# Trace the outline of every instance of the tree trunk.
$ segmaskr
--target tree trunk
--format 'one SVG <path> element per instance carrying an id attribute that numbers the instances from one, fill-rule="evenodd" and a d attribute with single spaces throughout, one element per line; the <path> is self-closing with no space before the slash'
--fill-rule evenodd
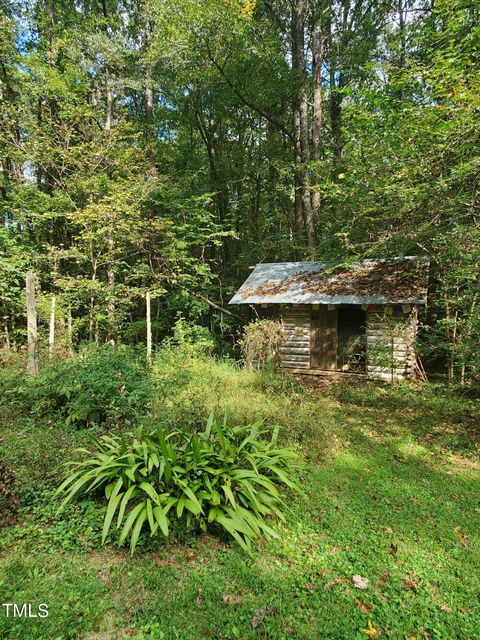
<path id="1" fill-rule="evenodd" d="M 339 174 L 343 147 L 342 132 L 342 101 L 343 97 L 341 92 L 342 90 L 342 74 L 337 72 L 333 65 L 330 70 L 330 117 L 333 152 L 333 173 L 334 179 L 337 179 Z"/>
<path id="2" fill-rule="evenodd" d="M 68 310 L 67 320 L 67 324 L 68 344 L 68 348 L 70 356 L 73 356 L 73 326 L 72 311 L 70 306 Z"/>
<path id="3" fill-rule="evenodd" d="M 54 294 L 51 299 L 50 317 L 49 326 L 49 357 L 52 358 L 54 354 L 55 344 L 55 318 L 56 300 Z"/>
<path id="4" fill-rule="evenodd" d="M 297 86 L 294 102 L 294 135 L 295 153 L 294 157 L 295 169 L 295 217 L 298 231 L 306 230 L 308 246 L 312 248 L 317 244 L 315 215 L 312 208 L 310 186 L 310 170 L 309 166 L 310 158 L 308 96 L 308 90 L 305 54 L 305 33 L 306 5 L 305 0 L 293 0 L 292 5 L 291 30 L 292 54 L 292 68 Z"/>
<path id="5" fill-rule="evenodd" d="M 114 242 L 111 228 L 110 230 L 108 240 L 108 248 L 110 256 L 107 273 L 108 289 L 107 316 L 108 327 L 107 330 L 107 339 L 108 343 L 114 346 L 116 341 L 115 314 L 115 300 L 114 295 L 115 279 L 113 254 L 114 248 Z"/>
<path id="6" fill-rule="evenodd" d="M 147 360 L 149 364 L 151 364 L 152 356 L 152 341 L 151 318 L 151 302 L 150 293 L 148 290 L 146 293 L 146 329 L 147 333 L 146 337 L 147 351 Z"/>
<path id="7" fill-rule="evenodd" d="M 312 132 L 312 152 L 314 163 L 314 168 L 315 182 L 318 184 L 320 180 L 320 165 L 322 150 L 322 134 L 323 102 L 322 77 L 321 74 L 324 55 L 324 38 L 320 18 L 318 18 L 314 26 L 312 36 L 311 45 L 313 72 L 313 109 Z M 320 209 L 321 205 L 320 192 L 318 187 L 312 189 L 312 208 L 314 216 L 317 222 L 320 217 Z"/>
<path id="8" fill-rule="evenodd" d="M 27 315 L 27 331 L 28 351 L 27 366 L 26 368 L 27 374 L 34 376 L 38 374 L 37 349 L 37 317 L 35 295 L 36 275 L 32 272 L 28 272 L 26 276 L 26 293 Z"/>
<path id="9" fill-rule="evenodd" d="M 110 131 L 112 126 L 113 102 L 113 92 L 110 79 L 108 68 L 105 68 L 105 80 L 106 102 L 106 107 L 105 122 L 104 127 L 106 131 Z"/>
<path id="10" fill-rule="evenodd" d="M 10 337 L 8 325 L 8 321 L 5 321 L 4 329 L 5 335 L 5 343 L 7 352 L 9 352 L 11 348 Z"/>

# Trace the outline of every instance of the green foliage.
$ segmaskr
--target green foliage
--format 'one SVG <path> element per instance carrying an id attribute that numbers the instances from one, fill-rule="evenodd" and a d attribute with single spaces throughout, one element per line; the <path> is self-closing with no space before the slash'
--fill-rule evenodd
<path id="1" fill-rule="evenodd" d="M 94 346 L 83 349 L 76 358 L 64 361 L 57 361 L 41 368 L 40 374 L 26 385 L 23 391 L 24 402 L 30 406 L 35 414 L 64 419 L 66 424 L 81 427 L 106 423 L 120 425 L 132 423 L 138 411 L 147 409 L 151 394 L 143 350 L 124 347 Z"/>
<path id="2" fill-rule="evenodd" d="M 19 503 L 15 482 L 15 476 L 12 468 L 8 465 L 0 461 L 0 527 L 12 524 L 16 520 L 17 510 Z"/>
<path id="3" fill-rule="evenodd" d="M 282 324 L 278 321 L 263 319 L 265 320 L 258 320 L 247 325 L 244 330 L 244 336 L 240 342 L 240 346 L 242 350 L 247 367 L 252 368 L 262 368 L 268 365 L 276 365 L 280 360 L 280 349 L 285 340 L 282 330 Z"/>
<path id="4" fill-rule="evenodd" d="M 212 353 L 215 347 L 215 342 L 213 337 L 208 328 L 187 321 L 181 314 L 176 321 L 173 328 L 173 336 L 165 342 L 164 348 L 175 347 L 180 348 L 184 357 L 208 355 Z"/>
<path id="5" fill-rule="evenodd" d="M 81 461 L 68 463 L 73 471 L 58 489 L 58 493 L 66 493 L 62 506 L 79 493 L 94 493 L 103 487 L 108 501 L 101 541 L 105 541 L 114 523 L 120 531 L 119 542 L 120 546 L 130 535 L 130 548 L 133 555 L 142 529 L 148 528 L 152 536 L 159 534 L 168 537 L 171 518 L 185 519 L 187 527 L 194 526 L 205 532 L 209 525 L 223 528 L 245 549 L 249 551 L 253 540 L 261 535 L 276 537 L 276 533 L 265 521 L 269 515 L 284 520 L 284 504 L 277 487 L 278 484 L 298 490 L 293 471 L 297 457 L 292 451 L 277 446 L 278 428 L 271 429 L 258 424 L 252 426 L 232 427 L 215 422 L 211 414 L 204 432 L 190 434 L 174 431 L 166 435 L 160 427 L 150 433 L 139 428 L 134 434 L 118 436 L 103 436 L 96 441 L 96 451 L 78 450 L 89 457 Z"/>
<path id="6" fill-rule="evenodd" d="M 304 435 L 301 452 L 307 461 L 302 472 L 302 494 L 289 501 L 289 518 L 279 526 L 280 538 L 268 538 L 246 555 L 237 544 L 226 545 L 214 535 L 191 536 L 180 543 L 171 517 L 172 535 L 164 545 L 155 537 L 141 536 L 142 551 L 129 558 L 128 551 L 109 545 L 99 550 L 105 510 L 104 500 L 71 500 L 59 515 L 52 490 L 34 490 L 39 484 L 38 465 L 44 455 L 46 467 L 72 457 L 73 447 L 88 446 L 87 430 L 72 430 L 60 424 L 50 430 L 46 421 L 12 412 L 0 415 L 1 448 L 24 488 L 18 524 L 0 531 L 0 586 L 4 602 L 48 602 L 50 616 L 44 620 L 0 617 L 0 636 L 17 640 L 75 639 L 81 635 L 140 636 L 146 639 L 209 640 L 222 637 L 254 640 L 260 636 L 284 640 L 295 638 L 364 638 L 369 618 L 384 637 L 413 637 L 427 634 L 434 638 L 476 638 L 479 622 L 478 444 L 479 402 L 449 385 L 385 385 L 349 381 L 334 385 L 324 382 L 319 390 L 287 388 L 287 379 L 258 388 L 263 372 L 243 370 L 228 362 L 190 360 L 199 372 L 199 386 L 207 385 L 208 370 L 220 379 L 231 411 L 243 419 L 253 414 L 285 425 L 280 437 L 297 440 L 297 432 Z M 370 580 L 364 592 L 353 586 L 352 576 L 358 574 Z M 34 478 L 27 497 L 24 478 Z M 218 391 L 205 389 L 206 397 L 214 398 Z M 116 534 L 113 524 L 108 542 Z M 28 454 L 38 444 L 38 453 Z"/>

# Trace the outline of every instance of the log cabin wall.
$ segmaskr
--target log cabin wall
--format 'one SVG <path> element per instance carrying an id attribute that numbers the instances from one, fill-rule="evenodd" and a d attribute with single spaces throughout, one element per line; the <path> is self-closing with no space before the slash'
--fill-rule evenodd
<path id="1" fill-rule="evenodd" d="M 310 369 L 310 335 L 311 313 L 310 308 L 286 308 L 281 310 L 282 326 L 285 342 L 281 348 L 281 366 L 285 368 L 293 368 Z"/>
<path id="2" fill-rule="evenodd" d="M 386 311 L 368 311 L 366 327 L 367 351 L 367 376 L 371 378 L 389 380 L 400 380 L 415 377 L 415 343 L 417 327 L 417 308 L 414 307 L 398 316 L 389 316 Z"/>

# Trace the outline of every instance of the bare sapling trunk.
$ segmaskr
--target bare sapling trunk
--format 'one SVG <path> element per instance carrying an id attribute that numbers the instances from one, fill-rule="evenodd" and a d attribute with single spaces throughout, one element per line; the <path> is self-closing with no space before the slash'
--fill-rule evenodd
<path id="1" fill-rule="evenodd" d="M 116 342 L 115 317 L 115 301 L 114 297 L 115 293 L 115 277 L 113 257 L 114 246 L 115 246 L 111 228 L 110 228 L 107 245 L 108 245 L 110 256 L 110 261 L 108 265 L 107 277 L 108 285 L 107 319 L 108 324 L 107 331 L 107 340 L 110 345 L 115 346 Z"/>
<path id="2" fill-rule="evenodd" d="M 73 328 L 72 311 L 70 307 L 69 307 L 68 311 L 67 320 L 67 324 L 68 346 L 68 350 L 70 355 L 73 355 Z"/>
<path id="3" fill-rule="evenodd" d="M 151 364 L 152 356 L 152 339 L 151 316 L 151 299 L 150 292 L 146 291 L 146 329 L 147 333 L 146 337 L 147 343 L 147 360 L 149 364 Z"/>
<path id="4" fill-rule="evenodd" d="M 5 345 L 7 352 L 9 352 L 11 348 L 10 336 L 9 331 L 8 322 L 6 319 L 4 327 L 5 341 Z"/>
<path id="5" fill-rule="evenodd" d="M 52 358 L 54 354 L 55 344 L 55 320 L 56 300 L 54 294 L 51 299 L 50 315 L 49 326 L 49 358 Z"/>
<path id="6" fill-rule="evenodd" d="M 28 374 L 34 376 L 38 374 L 37 349 L 37 318 L 35 294 L 36 275 L 32 272 L 28 272 L 26 276 L 26 293 L 27 315 L 27 332 L 28 352 L 27 365 L 26 370 Z"/>

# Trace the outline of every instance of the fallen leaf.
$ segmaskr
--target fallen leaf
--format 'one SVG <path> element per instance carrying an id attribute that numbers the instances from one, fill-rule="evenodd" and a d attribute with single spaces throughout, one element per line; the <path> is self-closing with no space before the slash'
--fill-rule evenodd
<path id="1" fill-rule="evenodd" d="M 461 546 L 464 546 L 467 547 L 472 545 L 464 533 L 460 533 L 460 539 L 458 544 Z"/>
<path id="2" fill-rule="evenodd" d="M 392 542 L 390 546 L 389 552 L 390 554 L 395 556 L 397 554 L 398 550 L 398 545 Z"/>
<path id="3" fill-rule="evenodd" d="M 294 627 L 288 627 L 285 629 L 285 633 L 289 635 L 295 635 L 296 633 L 296 628 Z"/>
<path id="4" fill-rule="evenodd" d="M 98 571 L 98 575 L 99 579 L 103 582 L 108 582 L 110 576 L 110 572 L 108 568 L 103 568 Z"/>
<path id="5" fill-rule="evenodd" d="M 343 581 L 339 578 L 336 578 L 326 583 L 324 586 L 325 589 L 328 589 L 337 584 L 341 583 Z"/>
<path id="6" fill-rule="evenodd" d="M 314 589 L 314 584 L 311 582 L 307 582 L 305 586 L 306 590 L 310 593 L 312 593 Z"/>
<path id="7" fill-rule="evenodd" d="M 360 589 L 364 590 L 368 588 L 369 584 L 369 583 L 368 579 L 363 577 L 359 575 L 354 575 L 352 579 L 354 586 Z"/>
<path id="8" fill-rule="evenodd" d="M 338 547 L 336 546 L 332 546 L 330 549 L 330 553 L 333 553 L 334 554 L 338 552 Z"/>
<path id="9" fill-rule="evenodd" d="M 389 534 L 393 534 L 393 531 L 391 527 L 385 527 L 385 533 Z"/>
<path id="10" fill-rule="evenodd" d="M 368 627 L 360 630 L 367 635 L 370 639 L 374 639 L 380 637 L 380 633 L 377 629 L 376 630 L 372 624 L 371 620 L 369 620 L 368 623 Z"/>
<path id="11" fill-rule="evenodd" d="M 452 608 L 446 605 L 441 604 L 439 607 L 440 610 L 448 613 L 452 612 Z"/>
<path id="12" fill-rule="evenodd" d="M 413 590 L 416 594 L 418 591 L 418 582 L 417 580 L 407 579 L 403 579 L 402 582 L 403 587 L 406 589 Z"/>
<path id="13" fill-rule="evenodd" d="M 258 609 L 255 613 L 252 619 L 251 623 L 253 628 L 257 628 L 263 621 L 265 617 L 266 613 L 264 609 Z"/>
<path id="14" fill-rule="evenodd" d="M 238 605 L 242 603 L 244 598 L 240 595 L 235 595 L 237 594 L 230 595 L 228 594 L 223 596 L 223 600 L 224 604 L 229 605 Z"/>
<path id="15" fill-rule="evenodd" d="M 372 609 L 372 605 L 364 602 L 359 598 L 355 598 L 354 602 L 359 609 L 365 613 L 370 613 Z"/>

